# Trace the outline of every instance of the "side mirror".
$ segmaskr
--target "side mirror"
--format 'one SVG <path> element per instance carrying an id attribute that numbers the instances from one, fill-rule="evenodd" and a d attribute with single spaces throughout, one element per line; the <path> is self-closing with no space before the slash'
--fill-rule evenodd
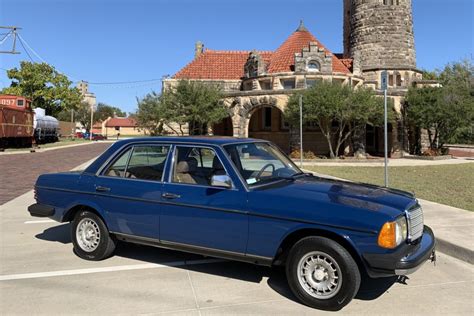
<path id="1" fill-rule="evenodd" d="M 228 189 L 232 188 L 232 182 L 231 178 L 227 175 L 213 175 L 211 179 L 211 186 L 216 187 L 228 188 Z"/>

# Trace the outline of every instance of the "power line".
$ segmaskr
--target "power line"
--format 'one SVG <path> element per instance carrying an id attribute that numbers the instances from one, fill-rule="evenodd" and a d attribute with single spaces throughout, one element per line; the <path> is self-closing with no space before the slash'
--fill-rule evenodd
<path id="1" fill-rule="evenodd" d="M 20 43 L 22 46 L 24 50 L 29 58 L 33 63 L 35 62 L 28 51 L 25 47 L 24 43 L 21 37 L 19 37 L 20 41 Z"/>
<path id="2" fill-rule="evenodd" d="M 90 86 L 91 85 L 113 85 L 130 84 L 139 83 L 154 82 L 161 81 L 161 79 L 148 79 L 146 80 L 142 80 L 128 81 L 110 82 L 88 82 Z"/>

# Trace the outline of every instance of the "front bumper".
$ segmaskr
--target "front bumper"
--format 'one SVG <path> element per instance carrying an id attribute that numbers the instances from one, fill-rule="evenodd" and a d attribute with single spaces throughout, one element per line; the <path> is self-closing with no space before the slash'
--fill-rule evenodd
<path id="1" fill-rule="evenodd" d="M 364 254 L 363 257 L 367 264 L 367 272 L 370 277 L 381 277 L 397 275 L 406 275 L 412 273 L 422 266 L 427 260 L 436 258 L 434 256 L 436 241 L 434 234 L 430 227 L 424 225 L 424 231 L 422 237 L 418 240 L 416 244 L 406 245 L 403 246 L 391 253 L 377 254 Z"/>
<path id="2" fill-rule="evenodd" d="M 54 207 L 48 205 L 36 203 L 31 205 L 27 208 L 31 216 L 38 217 L 49 217 L 54 215 L 55 211 Z"/>

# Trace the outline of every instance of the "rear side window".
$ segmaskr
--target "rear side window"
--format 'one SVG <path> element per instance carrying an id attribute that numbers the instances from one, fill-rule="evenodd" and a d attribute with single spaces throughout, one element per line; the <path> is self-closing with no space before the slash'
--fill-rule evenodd
<path id="1" fill-rule="evenodd" d="M 169 152 L 170 146 L 166 145 L 167 146 L 140 146 L 134 147 L 125 174 L 125 178 L 134 178 L 139 179 L 161 181 L 163 174 L 166 161 Z"/>
<path id="2" fill-rule="evenodd" d="M 106 171 L 104 175 L 113 177 L 117 177 L 158 181 L 162 180 L 163 173 L 170 147 L 169 145 L 152 145 L 148 146 L 135 146 L 122 154 Z"/>

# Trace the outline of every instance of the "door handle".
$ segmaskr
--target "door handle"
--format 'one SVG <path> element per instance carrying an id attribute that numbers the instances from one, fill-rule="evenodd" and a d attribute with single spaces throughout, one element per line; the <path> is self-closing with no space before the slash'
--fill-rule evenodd
<path id="1" fill-rule="evenodd" d="M 109 192 L 110 190 L 110 188 L 101 186 L 96 186 L 96 189 L 94 189 L 98 192 Z"/>
<path id="2" fill-rule="evenodd" d="M 181 197 L 180 195 L 171 193 L 163 193 L 162 196 L 163 198 L 168 199 L 176 199 Z"/>

